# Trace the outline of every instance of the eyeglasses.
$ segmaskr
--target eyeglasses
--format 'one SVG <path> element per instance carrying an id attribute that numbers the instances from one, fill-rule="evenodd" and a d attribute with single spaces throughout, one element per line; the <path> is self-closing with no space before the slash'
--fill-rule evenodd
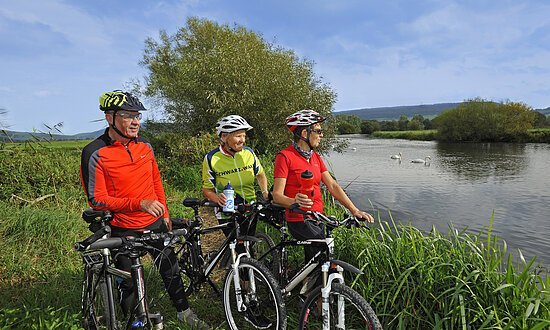
<path id="1" fill-rule="evenodd" d="M 310 131 L 316 133 L 320 135 L 323 134 L 323 130 L 321 129 L 313 129 Z"/>
<path id="2" fill-rule="evenodd" d="M 142 114 L 138 112 L 137 114 L 124 112 L 119 112 L 116 114 L 122 118 L 122 119 L 127 120 L 132 120 L 136 119 L 139 120 L 142 118 Z"/>

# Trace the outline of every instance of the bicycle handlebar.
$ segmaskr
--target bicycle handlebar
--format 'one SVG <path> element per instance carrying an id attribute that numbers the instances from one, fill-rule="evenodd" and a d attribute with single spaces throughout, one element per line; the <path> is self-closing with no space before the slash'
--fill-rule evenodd
<path id="1" fill-rule="evenodd" d="M 149 243 L 159 241 L 168 241 L 167 245 L 171 245 L 173 243 L 173 239 L 177 238 L 181 236 L 186 236 L 188 232 L 187 229 L 181 228 L 183 229 L 175 229 L 171 232 L 165 233 L 147 233 L 140 237 L 129 236 L 125 237 L 114 237 L 99 239 L 106 234 L 98 235 L 101 230 L 95 233 L 83 241 L 74 244 L 74 250 L 81 252 L 89 250 L 97 250 L 105 248 L 118 248 L 124 246 L 129 246 L 133 247 L 141 245 L 145 246 Z M 103 227 L 108 228 L 108 232 L 110 232 L 110 227 Z"/>
<path id="2" fill-rule="evenodd" d="M 302 210 L 296 202 L 289 207 L 290 212 L 298 213 L 299 214 L 303 214 L 305 217 L 304 221 L 321 222 L 333 228 L 339 227 L 344 225 L 348 228 L 355 227 L 365 228 L 370 229 L 364 223 L 364 221 L 361 221 L 354 216 L 353 215 L 349 215 L 343 219 L 337 219 L 332 216 L 327 216 L 319 212 L 315 211 L 310 211 Z"/>

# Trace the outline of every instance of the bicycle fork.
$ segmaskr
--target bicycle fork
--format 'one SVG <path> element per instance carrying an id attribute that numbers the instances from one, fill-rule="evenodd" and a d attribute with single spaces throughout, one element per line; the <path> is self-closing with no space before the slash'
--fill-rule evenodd
<path id="1" fill-rule="evenodd" d="M 332 290 L 332 284 L 334 280 L 342 284 L 344 283 L 343 272 L 343 267 L 336 265 L 337 272 L 328 274 L 331 264 L 329 261 L 322 264 L 321 269 L 323 280 L 323 285 L 321 291 L 322 306 L 323 329 L 328 330 L 330 329 L 330 294 Z M 336 329 L 345 329 L 345 309 L 344 298 L 340 295 L 338 295 L 337 306 L 337 314 Z"/>
<path id="2" fill-rule="evenodd" d="M 236 241 L 229 244 L 232 259 L 233 277 L 233 283 L 234 281 L 236 299 L 237 307 L 238 312 L 243 312 L 247 310 L 247 303 L 250 301 L 255 301 L 256 299 L 255 295 L 256 291 L 256 288 L 253 270 L 251 269 L 247 269 L 248 273 L 248 279 L 246 287 L 246 297 L 243 297 L 243 292 L 242 285 L 245 280 L 241 281 L 239 270 L 240 260 L 243 257 L 250 257 L 249 253 L 247 252 L 237 255 L 236 248 Z M 248 246 L 249 242 L 245 240 L 245 251 L 249 251 Z"/>

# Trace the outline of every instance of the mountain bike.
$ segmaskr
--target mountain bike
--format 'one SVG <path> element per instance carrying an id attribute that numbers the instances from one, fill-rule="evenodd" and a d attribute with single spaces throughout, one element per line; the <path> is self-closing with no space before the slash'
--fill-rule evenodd
<path id="1" fill-rule="evenodd" d="M 250 257 L 249 245 L 259 239 L 252 236 L 240 236 L 240 226 L 236 216 L 232 217 L 231 222 L 204 228 L 202 219 L 199 214 L 199 207 L 214 207 L 218 205 L 207 200 L 188 198 L 182 204 L 193 209 L 194 215 L 192 219 L 173 222 L 174 228 L 182 228 L 188 230 L 184 240 L 177 243 L 176 251 L 179 257 L 179 264 L 187 296 L 199 290 L 204 283 L 208 283 L 217 294 L 221 295 L 227 322 L 230 329 L 286 329 L 286 307 L 276 281 L 270 271 L 261 263 Z M 203 235 L 224 229 L 230 229 L 230 233 L 216 250 L 207 254 L 203 253 L 201 239 Z M 221 291 L 211 277 L 213 271 L 227 252 L 229 256 L 229 263 Z M 244 244 L 246 253 L 238 253 L 236 248 L 238 244 Z"/>
<path id="2" fill-rule="evenodd" d="M 81 306 L 83 328 L 92 330 L 101 329 L 163 329 L 163 319 L 161 313 L 150 313 L 148 303 L 144 278 L 144 270 L 141 258 L 148 250 L 155 249 L 149 245 L 156 242 L 164 242 L 167 247 L 180 239 L 187 231 L 183 229 L 175 230 L 170 233 L 153 233 L 145 231 L 141 237 L 110 237 L 111 230 L 109 223 L 112 217 L 111 212 L 87 209 L 82 216 L 94 229 L 95 233 L 83 241 L 74 244 L 74 249 L 82 253 L 84 272 Z M 118 291 L 113 284 L 124 279 L 132 279 L 134 283 L 135 297 L 134 306 L 129 312 L 127 316 L 123 316 L 118 303 Z M 132 264 L 131 273 L 115 268 L 114 261 L 119 255 L 124 255 L 131 259 Z"/>
<path id="3" fill-rule="evenodd" d="M 323 239 L 311 239 L 303 241 L 291 239 L 287 229 L 286 220 L 283 213 L 284 208 L 273 204 L 268 201 L 264 201 L 250 205 L 249 217 L 255 217 L 268 223 L 278 229 L 280 233 L 280 242 L 268 248 L 263 248 L 265 252 L 257 257 L 259 261 L 264 262 L 273 269 L 284 297 L 289 297 L 294 289 L 307 278 L 318 273 L 320 268 L 322 284 L 310 290 L 303 304 L 298 319 L 298 329 L 383 329 L 374 311 L 363 297 L 345 284 L 343 272 L 347 271 L 356 274 L 362 274 L 361 270 L 350 264 L 333 258 L 335 244 L 332 231 L 340 226 L 353 227 L 364 227 L 363 223 L 351 215 L 339 220 L 334 217 L 328 217 L 319 212 L 303 211 L 295 205 L 291 206 L 292 211 L 305 215 L 305 221 L 309 221 L 323 225 L 325 234 Z M 313 245 L 321 247 L 323 251 L 319 252 L 291 277 L 289 272 L 287 246 Z M 278 262 L 272 262 L 273 251 L 277 251 Z"/>

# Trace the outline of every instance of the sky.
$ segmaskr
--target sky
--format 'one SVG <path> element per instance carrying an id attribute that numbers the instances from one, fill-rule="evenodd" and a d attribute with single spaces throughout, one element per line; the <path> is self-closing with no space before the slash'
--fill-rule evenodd
<path id="1" fill-rule="evenodd" d="M 188 17 L 193 16 L 209 19 L 221 24 L 240 25 L 261 35 L 266 41 L 295 52 L 300 58 L 314 61 L 314 73 L 338 94 L 333 111 L 378 107 L 456 102 L 479 97 L 489 100 L 522 102 L 536 109 L 550 108 L 550 1 L 542 0 L 456 0 L 263 0 L 195 0 L 191 1 L 115 0 L 0 0 L 0 110 L 0 128 L 18 131 L 47 131 L 46 126 L 62 123 L 61 131 L 66 134 L 94 131 L 106 126 L 98 106 L 98 97 L 105 91 L 124 88 L 132 80 L 142 80 L 148 72 L 140 65 L 146 38 L 158 39 L 161 29 L 171 35 L 184 26 Z M 151 109 L 146 115 L 162 118 L 162 109 Z"/>

